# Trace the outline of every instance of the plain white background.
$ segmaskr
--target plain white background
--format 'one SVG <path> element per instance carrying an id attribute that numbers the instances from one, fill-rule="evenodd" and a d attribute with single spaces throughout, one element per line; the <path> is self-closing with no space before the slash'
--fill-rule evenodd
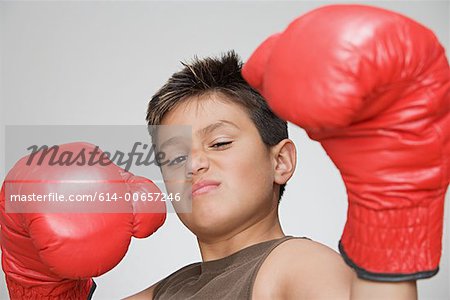
<path id="1" fill-rule="evenodd" d="M 116 125 L 145 124 L 146 105 L 153 93 L 181 66 L 179 61 L 189 59 L 196 55 L 200 57 L 219 54 L 233 48 L 245 60 L 268 35 L 282 30 L 296 17 L 312 9 L 331 2 L 295 1 L 195 2 L 117 1 L 111 2 L 1 1 L 0 6 L 1 123 L 0 140 L 1 145 L 0 173 L 2 180 L 6 173 L 4 161 L 4 125 L 81 124 L 112 124 Z M 347 204 L 344 186 L 338 172 L 319 144 L 308 139 L 303 130 L 290 125 L 290 134 L 298 149 L 297 172 L 288 185 L 280 207 L 282 225 L 286 234 L 309 237 L 336 249 L 345 221 Z M 168 215 L 165 226 L 152 236 L 143 240 L 133 240 L 126 256 L 116 268 L 96 279 L 98 286 L 93 299 L 117 299 L 140 291 L 184 265 L 201 260 L 195 238 L 172 213 Z M 449 1 L 398 1 L 358 2 L 384 7 L 404 14 L 424 24 L 433 30 L 445 47 L 449 48 Z M 419 282 L 420 299 L 450 299 L 449 282 L 449 206 L 447 201 L 443 253 L 440 273 L 432 279 Z M 8 299 L 4 278 L 0 278 L 0 299 Z"/>

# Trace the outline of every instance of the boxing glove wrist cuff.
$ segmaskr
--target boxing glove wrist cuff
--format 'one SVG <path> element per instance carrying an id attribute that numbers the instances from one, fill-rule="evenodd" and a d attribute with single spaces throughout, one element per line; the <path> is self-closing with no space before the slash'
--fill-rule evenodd
<path id="1" fill-rule="evenodd" d="M 422 279 L 434 276 L 439 270 L 439 261 L 441 253 L 443 218 L 443 197 L 436 197 L 433 201 L 424 206 L 420 205 L 386 208 L 370 207 L 360 204 L 362 200 L 349 202 L 348 216 L 342 237 L 339 243 L 339 250 L 346 263 L 356 271 L 358 277 L 374 281 L 387 281 L 392 282 Z"/>
<path id="2" fill-rule="evenodd" d="M 90 289 L 89 293 L 87 297 L 87 300 L 91 300 L 94 292 L 97 286 L 94 280 L 92 280 L 92 285 Z"/>
<path id="3" fill-rule="evenodd" d="M 71 300 L 90 299 L 92 295 L 93 291 L 92 289 L 95 284 L 92 279 L 80 280 L 69 280 L 61 282 L 50 282 L 46 284 L 41 282 L 37 285 L 31 285 L 27 287 L 13 279 L 6 277 L 6 282 L 8 287 L 10 298 L 12 300 L 27 299 L 42 300 L 40 299 L 51 300 L 64 299 Z"/>
<path id="4" fill-rule="evenodd" d="M 356 265 L 347 255 L 342 244 L 340 240 L 339 245 L 339 250 L 343 258 L 347 265 L 354 269 L 356 273 L 359 278 L 368 280 L 372 281 L 387 282 L 397 282 L 424 279 L 432 277 L 438 273 L 439 269 L 438 266 L 435 270 L 419 272 L 411 274 L 391 273 L 376 273 L 368 271 Z"/>

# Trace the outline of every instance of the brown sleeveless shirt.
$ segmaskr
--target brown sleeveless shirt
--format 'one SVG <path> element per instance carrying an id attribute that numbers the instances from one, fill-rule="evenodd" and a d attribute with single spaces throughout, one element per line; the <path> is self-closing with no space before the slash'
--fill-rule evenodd
<path id="1" fill-rule="evenodd" d="M 173 273 L 164 279 L 155 287 L 153 300 L 178 300 L 197 299 L 195 300 L 212 299 L 251 299 L 253 287 L 257 273 L 268 255 L 279 245 L 287 240 L 300 237 L 285 236 L 274 240 L 267 241 L 252 245 L 226 257 L 216 260 L 194 263 L 186 266 Z"/>

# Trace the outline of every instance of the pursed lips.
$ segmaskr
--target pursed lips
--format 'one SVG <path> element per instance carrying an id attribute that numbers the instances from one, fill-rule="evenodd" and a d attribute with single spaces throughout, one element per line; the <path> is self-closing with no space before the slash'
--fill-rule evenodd
<path id="1" fill-rule="evenodd" d="M 210 180 L 202 180 L 192 185 L 192 196 L 194 196 L 207 193 L 210 191 L 217 189 L 220 184 L 221 183 L 216 181 Z"/>

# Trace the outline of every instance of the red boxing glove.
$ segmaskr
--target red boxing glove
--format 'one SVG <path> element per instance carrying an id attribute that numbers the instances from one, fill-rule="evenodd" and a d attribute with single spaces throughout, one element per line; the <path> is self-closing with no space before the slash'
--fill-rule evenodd
<path id="1" fill-rule="evenodd" d="M 444 199 L 449 182 L 450 156 L 450 80 L 450 72 L 444 49 L 430 30 L 410 19 L 396 13 L 373 7 L 356 5 L 332 5 L 317 9 L 294 20 L 284 32 L 271 36 L 257 48 L 243 68 L 243 77 L 263 95 L 277 115 L 304 128 L 311 138 L 320 142 L 341 173 L 346 187 L 349 201 L 347 221 L 338 248 L 347 263 L 354 268 L 360 278 L 378 281 L 404 281 L 431 277 L 437 273 L 441 253 Z"/>
<path id="2" fill-rule="evenodd" d="M 50 155 L 46 155 L 42 164 L 38 165 L 38 159 L 34 159 L 30 165 L 27 164 L 28 156 L 18 161 L 8 174 L 2 187 L 0 198 L 2 265 L 11 299 L 87 299 L 91 297 L 95 285 L 91 278 L 107 272 L 119 263 L 126 253 L 132 236 L 143 238 L 152 234 L 164 223 L 166 215 L 165 202 L 152 202 L 116 201 L 119 212 L 109 213 L 70 212 L 48 213 L 37 212 L 27 213 L 7 213 L 5 205 L 11 195 L 34 196 L 58 192 L 62 194 L 92 195 L 97 192 L 104 192 L 103 197 L 115 195 L 122 196 L 126 193 L 155 193 L 160 192 L 157 186 L 147 179 L 135 176 L 112 163 L 89 165 L 85 163 L 66 166 L 48 164 Z M 55 160 L 70 152 L 75 154 L 94 150 L 95 146 L 84 143 L 73 143 L 59 146 Z M 56 203 L 46 202 L 37 202 L 32 205 L 42 205 L 50 208 Z M 145 213 L 150 210 L 141 206 L 152 205 L 154 213 Z M 97 157 L 103 155 L 100 150 Z"/>

